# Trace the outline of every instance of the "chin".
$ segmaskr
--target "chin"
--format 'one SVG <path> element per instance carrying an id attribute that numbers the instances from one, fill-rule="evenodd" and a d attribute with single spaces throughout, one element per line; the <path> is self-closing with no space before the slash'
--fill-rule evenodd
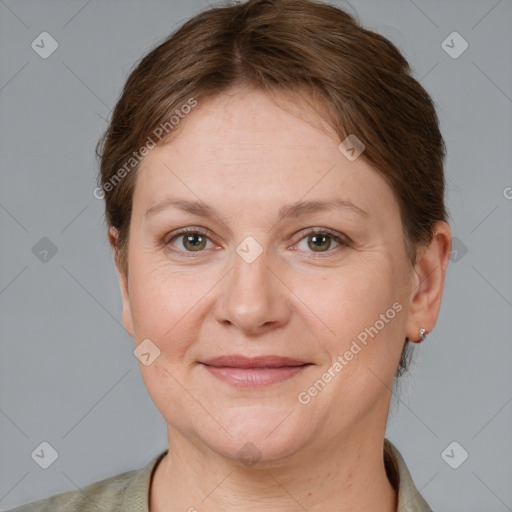
<path id="1" fill-rule="evenodd" d="M 312 431 L 309 436 L 304 424 L 295 412 L 290 413 L 292 409 L 288 410 L 283 407 L 278 409 L 273 408 L 269 410 L 260 405 L 256 407 L 248 407 L 243 410 L 231 411 L 227 414 L 217 416 L 217 420 L 222 424 L 231 435 L 231 437 L 223 430 L 218 428 L 214 430 L 206 429 L 206 425 L 202 424 L 202 431 L 197 431 L 196 436 L 201 439 L 213 451 L 228 459 L 238 462 L 241 466 L 262 468 L 275 466 L 277 461 L 283 461 L 292 456 L 304 446 L 308 444 L 308 438 L 313 436 Z"/>

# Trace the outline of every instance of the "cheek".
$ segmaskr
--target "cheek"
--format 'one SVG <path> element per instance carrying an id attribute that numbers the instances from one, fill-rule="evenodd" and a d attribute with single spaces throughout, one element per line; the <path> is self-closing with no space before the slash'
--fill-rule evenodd
<path id="1" fill-rule="evenodd" d="M 158 264 L 154 265 L 150 260 L 143 264 L 139 260 L 140 266 L 133 265 L 131 280 L 133 292 L 130 296 L 130 302 L 137 344 L 148 337 L 160 349 L 160 355 L 148 366 L 139 363 L 140 372 L 149 395 L 156 406 L 168 423 L 179 424 L 182 419 L 187 416 L 190 405 L 187 401 L 187 394 L 183 392 L 183 385 L 192 392 L 197 393 L 188 379 L 187 366 L 189 350 L 198 335 L 199 317 L 202 302 L 198 302 L 208 289 L 198 284 L 197 274 L 194 280 L 192 274 L 185 278 Z"/>
<path id="2" fill-rule="evenodd" d="M 381 254 L 366 258 L 366 264 L 356 265 L 332 271 L 328 278 L 298 280 L 299 285 L 295 290 L 298 296 L 307 297 L 306 304 L 314 313 L 308 312 L 317 345 L 325 351 L 327 357 L 316 375 L 309 384 L 314 387 L 318 378 L 327 383 L 326 388 L 314 400 L 316 410 L 329 409 L 329 414 L 339 422 L 347 421 L 350 416 L 354 422 L 377 402 L 387 394 L 397 367 L 403 344 L 402 332 L 406 310 L 398 291 L 399 287 L 398 276 L 392 260 L 385 258 Z"/>
<path id="3" fill-rule="evenodd" d="M 134 262 L 131 277 L 130 307 L 137 341 L 147 338 L 151 339 L 159 348 L 163 356 L 160 360 L 170 363 L 181 358 L 197 335 L 205 305 L 208 299 L 208 293 L 215 281 L 211 281 L 208 277 L 193 269 L 177 272 L 164 260 L 149 255 L 140 255 Z"/>
<path id="4" fill-rule="evenodd" d="M 328 355 L 323 371 L 339 360 L 339 356 L 343 357 L 343 379 L 337 379 L 333 388 L 346 385 L 348 380 L 353 387 L 360 390 L 373 387 L 372 383 L 378 386 L 376 378 L 371 382 L 368 378 L 370 370 L 387 382 L 396 370 L 404 341 L 402 333 L 405 324 L 406 310 L 403 298 L 399 292 L 401 286 L 399 274 L 394 261 L 379 252 L 360 259 L 359 264 L 331 270 L 328 277 L 317 279 L 297 278 L 296 294 L 300 297 L 307 297 L 303 311 L 316 327 L 312 329 L 315 334 L 316 342 Z"/>
<path id="5" fill-rule="evenodd" d="M 378 263 L 372 262 L 358 264 L 328 270 L 324 277 L 296 276 L 296 285 L 293 290 L 299 297 L 303 297 L 305 305 L 318 315 L 318 320 L 326 324 L 338 337 L 347 338 L 342 334 L 350 332 L 354 329 L 364 329 L 367 325 L 372 324 L 378 319 L 380 314 L 391 308 L 393 303 L 399 299 L 397 292 L 396 282 L 390 263 L 380 258 Z"/>

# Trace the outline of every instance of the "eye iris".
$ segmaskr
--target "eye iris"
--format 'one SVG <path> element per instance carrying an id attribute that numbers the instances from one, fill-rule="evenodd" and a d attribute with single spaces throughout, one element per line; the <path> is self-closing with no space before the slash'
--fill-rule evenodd
<path id="1" fill-rule="evenodd" d="M 315 252 L 322 252 L 329 249 L 331 245 L 331 240 L 332 236 L 329 234 L 316 234 L 308 236 L 308 246 Z M 197 232 L 183 235 L 183 242 L 186 249 L 192 251 L 197 251 L 205 248 L 207 238 L 202 233 Z"/>
<path id="2" fill-rule="evenodd" d="M 206 242 L 206 238 L 202 235 L 198 233 L 194 233 L 192 234 L 188 234 L 184 236 L 184 245 L 187 249 L 191 249 L 190 248 L 187 244 L 188 242 L 192 243 L 192 251 L 203 249 Z"/>
<path id="3" fill-rule="evenodd" d="M 330 235 L 314 235 L 309 237 L 309 239 L 313 240 L 313 244 L 312 244 L 308 241 L 308 246 L 315 251 L 320 248 L 320 249 L 324 248 L 328 249 L 330 247 Z M 323 241 L 324 243 L 319 245 L 316 244 L 317 241 Z M 326 245 L 325 240 L 329 240 L 329 241 Z"/>

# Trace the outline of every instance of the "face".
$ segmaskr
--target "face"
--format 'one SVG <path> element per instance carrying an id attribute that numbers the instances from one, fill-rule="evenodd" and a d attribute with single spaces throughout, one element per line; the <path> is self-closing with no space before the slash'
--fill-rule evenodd
<path id="1" fill-rule="evenodd" d="M 156 345 L 160 353 L 149 365 L 139 363 L 145 386 L 172 431 L 227 458 L 237 459 L 240 449 L 256 451 L 263 462 L 317 450 L 337 438 L 353 440 L 384 431 L 392 384 L 407 331 L 408 310 L 416 275 L 406 256 L 398 204 L 389 186 L 361 156 L 351 162 L 339 149 L 339 139 L 326 127 L 293 113 L 294 103 L 281 97 L 282 108 L 262 92 L 240 89 L 200 103 L 185 120 L 177 139 L 151 150 L 141 164 L 135 188 L 129 238 L 129 280 L 123 282 L 124 324 L 138 346 L 144 341 L 152 355 Z M 309 206 L 296 207 L 298 203 L 330 203 L 330 207 Z M 257 363 L 274 368 L 246 368 Z"/>

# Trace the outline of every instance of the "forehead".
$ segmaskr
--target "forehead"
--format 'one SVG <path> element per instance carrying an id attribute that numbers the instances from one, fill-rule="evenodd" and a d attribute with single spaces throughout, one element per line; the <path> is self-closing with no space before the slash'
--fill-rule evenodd
<path id="1" fill-rule="evenodd" d="M 330 134 L 334 142 L 336 138 L 334 131 L 324 119 L 327 111 L 325 105 L 318 101 L 314 102 L 308 97 L 290 93 L 275 93 L 271 95 L 257 90 L 246 88 L 237 88 L 209 99 L 199 106 L 202 116 L 196 116 L 196 130 L 205 130 L 216 137 L 227 137 L 236 141 L 245 140 L 249 143 L 254 136 L 258 139 L 268 139 L 269 128 L 282 130 L 280 137 L 275 143 L 313 145 L 314 141 L 318 142 L 325 138 L 326 133 Z M 318 138 L 310 140 L 313 131 L 318 131 Z M 218 128 L 211 132 L 214 126 Z"/>
<path id="2" fill-rule="evenodd" d="M 206 99 L 198 101 L 198 105 L 182 120 L 176 137 L 170 141 L 176 151 L 192 153 L 197 148 L 207 148 L 210 155 L 225 152 L 230 154 L 239 153 L 239 159 L 245 153 L 259 151 L 286 152 L 287 148 L 296 151 L 323 153 L 327 147 L 336 145 L 337 137 L 333 129 L 322 117 L 326 106 L 317 102 L 313 106 L 300 96 L 289 93 L 276 93 L 271 96 L 260 91 L 243 87 L 238 87 Z"/>
<path id="3" fill-rule="evenodd" d="M 157 146 L 142 161 L 138 175 L 134 202 L 154 205 L 170 192 L 195 200 L 213 196 L 248 207 L 260 205 L 278 210 L 285 204 L 301 200 L 349 198 L 363 209 L 370 211 L 381 201 L 389 200 L 389 187 L 373 168 L 361 157 L 351 162 L 339 150 L 339 138 L 320 114 L 323 107 L 319 104 L 317 112 L 304 101 L 288 96 L 271 97 L 260 91 L 240 89 L 201 101 L 184 120 L 175 138 L 168 143 Z"/>

